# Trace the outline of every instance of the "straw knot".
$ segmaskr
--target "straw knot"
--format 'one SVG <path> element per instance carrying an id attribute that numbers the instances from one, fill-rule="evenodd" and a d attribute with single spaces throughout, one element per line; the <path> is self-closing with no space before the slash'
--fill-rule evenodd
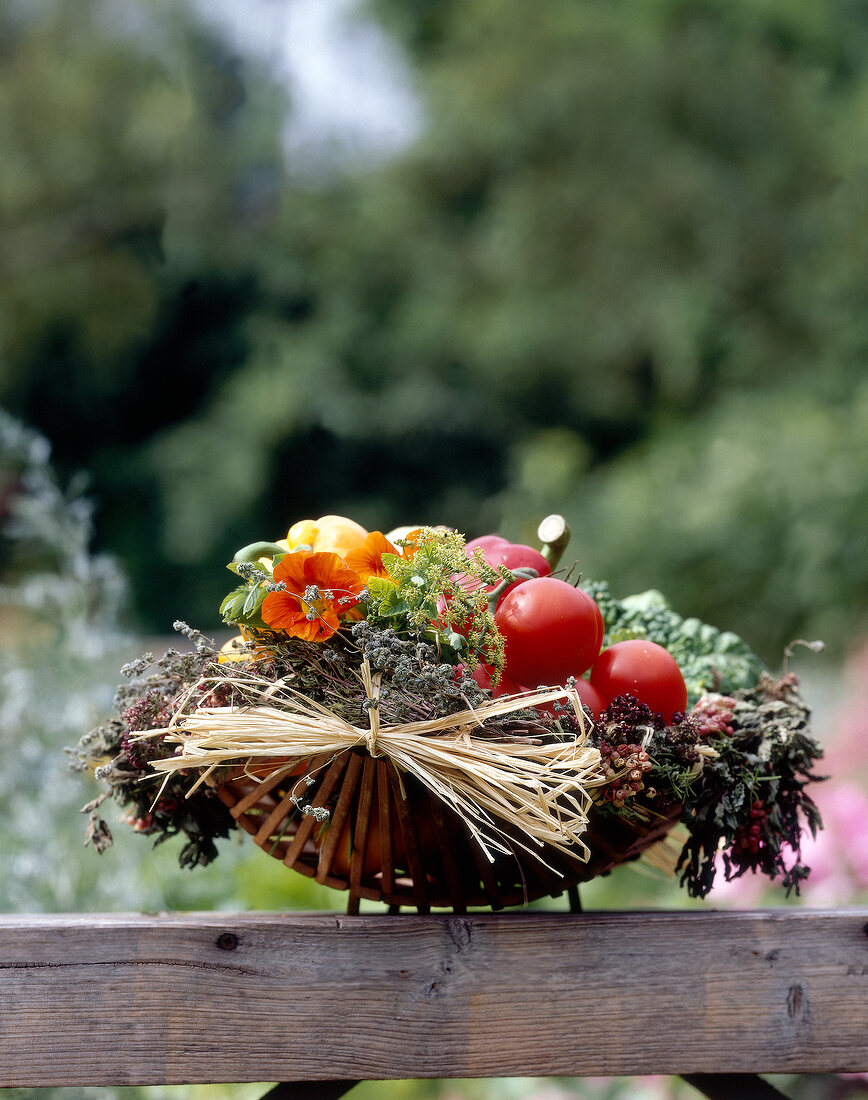
<path id="1" fill-rule="evenodd" d="M 365 746 L 367 751 L 371 757 L 376 758 L 382 755 L 378 750 L 377 741 L 380 727 L 379 710 L 379 704 L 377 699 L 367 699 L 365 702 L 365 708 L 368 713 L 370 723 L 370 727 L 365 736 Z"/>
<path id="2" fill-rule="evenodd" d="M 369 662 L 365 660 L 361 667 L 361 675 L 367 696 L 363 705 L 368 714 L 370 726 L 365 738 L 366 750 L 373 759 L 381 755 L 378 751 L 377 740 L 380 729 L 379 695 L 382 673 L 372 674 Z"/>

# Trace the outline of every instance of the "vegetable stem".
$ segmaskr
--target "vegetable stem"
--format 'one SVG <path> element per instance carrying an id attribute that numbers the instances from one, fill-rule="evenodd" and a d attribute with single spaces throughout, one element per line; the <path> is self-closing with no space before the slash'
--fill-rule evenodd
<path id="1" fill-rule="evenodd" d="M 262 557 L 273 557 L 278 554 L 283 555 L 287 554 L 287 548 L 276 543 L 264 541 L 258 541 L 247 545 L 236 552 L 232 561 L 238 563 L 253 562 Z"/>
<path id="2" fill-rule="evenodd" d="M 559 562 L 570 540 L 570 529 L 564 517 L 558 514 L 553 514 L 544 518 L 540 523 L 537 534 L 542 544 L 541 552 L 543 556 L 549 563 L 553 571 Z"/>

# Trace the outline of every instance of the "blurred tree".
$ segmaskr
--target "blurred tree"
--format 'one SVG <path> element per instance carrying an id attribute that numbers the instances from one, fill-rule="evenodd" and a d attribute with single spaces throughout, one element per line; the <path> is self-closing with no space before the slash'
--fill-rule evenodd
<path id="1" fill-rule="evenodd" d="M 581 552 L 621 590 L 651 575 L 689 612 L 698 594 L 685 568 L 702 557 L 702 607 L 737 629 L 759 628 L 765 652 L 775 653 L 804 619 L 803 606 L 779 614 L 780 589 L 754 583 L 781 567 L 776 483 L 786 478 L 793 516 L 822 498 L 827 550 L 790 549 L 799 576 L 816 576 L 837 631 L 853 628 L 868 566 L 857 561 L 835 580 L 842 554 L 860 537 L 861 489 L 820 472 L 839 446 L 857 463 L 865 459 L 850 398 L 865 372 L 868 205 L 858 156 L 866 137 L 868 13 L 843 0 L 819 8 L 805 0 L 643 0 L 639 5 L 566 0 L 531 11 L 521 0 L 376 0 L 371 10 L 406 43 L 428 120 L 415 146 L 386 164 L 318 179 L 290 176 L 279 213 L 257 237 L 228 203 L 232 189 L 218 170 L 194 173 L 214 191 L 198 221 L 161 237 L 168 257 L 202 273 L 191 301 L 169 293 L 153 317 L 193 325 L 194 337 L 176 357 L 196 393 L 157 425 L 151 420 L 130 451 L 121 420 L 94 462 L 117 498 L 132 485 L 138 516 L 119 515 L 103 528 L 122 550 L 156 542 L 164 558 L 140 565 L 152 611 L 170 607 L 205 624 L 223 588 L 219 565 L 242 541 L 279 535 L 287 522 L 306 514 L 347 510 L 369 525 L 444 519 L 474 534 L 491 525 L 528 538 L 540 513 L 557 507 L 581 533 Z M 122 375 L 108 357 L 103 368 L 122 395 L 160 393 L 139 375 Z M 695 496 L 718 507 L 714 536 L 686 520 Z M 166 361 L 150 328 L 128 371 Z M 249 134 L 268 130 L 250 96 L 241 110 Z M 197 148 L 209 149 L 214 124 L 194 113 Z M 804 447 L 794 412 L 824 426 Z M 737 463 L 747 442 L 754 448 L 750 478 Z M 745 560 L 730 557 L 745 538 L 758 546 Z M 57 362 L 74 362 L 73 350 L 55 342 Z M 750 599 L 735 599 L 741 569 Z M 52 362 L 43 345 L 28 362 Z"/>
<path id="2" fill-rule="evenodd" d="M 60 469 L 88 468 L 100 502 L 100 540 L 127 554 L 138 579 L 153 580 L 155 534 L 158 540 L 163 514 L 147 459 L 147 443 L 162 426 L 197 415 L 213 386 L 245 360 L 245 345 L 238 324 L 255 292 L 257 253 L 270 231 L 284 174 L 281 134 L 286 107 L 282 93 L 245 68 L 220 39 L 194 20 L 182 3 L 121 3 L 116 0 L 84 0 L 80 3 L 6 4 L 0 11 L 0 288 L 0 401 L 51 438 Z"/>
<path id="3" fill-rule="evenodd" d="M 862 219 L 862 188 L 842 186 L 863 136 L 865 72 L 853 44 L 866 41 L 868 19 L 851 5 L 796 5 L 649 0 L 638 6 L 560 3 L 534 13 L 516 0 L 489 0 L 468 6 L 432 0 L 409 5 L 384 1 L 379 5 L 411 33 L 432 118 L 424 145 L 401 166 L 398 186 L 420 196 L 389 240 L 405 239 L 414 280 L 400 297 L 413 300 L 419 355 L 446 347 L 473 373 L 497 382 L 495 394 L 542 423 L 552 420 L 552 404 L 606 456 L 649 430 L 658 411 L 693 416 L 723 387 L 772 387 L 798 373 L 815 383 L 819 356 L 840 365 L 837 379 L 825 379 L 826 393 L 841 398 L 854 374 L 854 358 L 829 353 L 831 307 L 866 271 L 860 244 L 852 244 L 850 214 Z"/>
<path id="4" fill-rule="evenodd" d="M 299 455 L 354 456 L 338 487 L 309 469 L 308 489 L 372 522 L 443 518 L 475 533 L 491 524 L 531 538 L 536 517 L 554 508 L 568 513 L 597 572 L 632 587 L 650 573 L 688 610 L 695 604 L 750 631 L 772 660 L 804 617 L 819 588 L 780 611 L 789 576 L 778 547 L 782 517 L 823 502 L 811 525 L 826 532 L 828 552 L 814 553 L 791 525 L 786 560 L 798 561 L 802 581 L 815 570 L 834 607 L 836 637 L 857 623 L 868 567 L 855 562 L 842 574 L 832 560 L 854 545 L 868 501 L 860 487 L 821 473 L 838 444 L 857 470 L 868 467 L 850 397 L 863 375 L 868 332 L 860 299 L 868 289 L 865 191 L 853 152 L 864 143 L 868 16 L 855 7 L 649 0 L 638 6 L 558 3 L 532 12 L 518 0 L 383 2 L 374 6 L 410 45 L 429 122 L 417 146 L 378 172 L 340 179 L 286 212 L 283 225 L 288 248 L 271 256 L 273 300 L 303 272 L 313 282 L 303 310 L 272 310 L 250 322 L 249 410 L 271 397 L 257 468 L 274 470 L 274 483 L 292 487 Z M 184 440 L 201 426 L 179 425 L 164 480 L 178 515 L 187 514 L 184 486 L 197 476 Z M 721 521 L 698 537 L 688 518 L 693 497 L 713 501 Z M 680 423 L 695 447 L 706 440 L 706 477 L 696 479 L 693 451 L 668 440 Z M 621 502 L 598 533 L 585 511 L 608 494 Z M 234 379 L 212 414 L 215 427 L 229 422 L 241 387 Z M 813 440 L 792 417 L 814 411 L 817 422 L 837 426 Z M 739 474 L 739 447 L 753 443 L 754 481 Z M 403 484 L 416 492 L 415 513 L 395 515 Z M 792 502 L 781 515 L 773 506 L 783 478 Z M 692 585 L 685 567 L 706 554 L 709 560 Z M 634 472 L 635 500 L 619 488 L 627 467 Z M 745 539 L 761 546 L 744 560 L 731 558 Z M 326 432 L 313 441 L 305 432 L 311 416 Z M 610 463 L 640 445 L 630 467 Z"/>
<path id="5" fill-rule="evenodd" d="M 620 595 L 653 587 L 663 589 L 680 611 L 741 632 L 772 667 L 781 667 L 783 647 L 797 637 L 825 639 L 839 665 L 858 632 L 868 628 L 868 523 L 868 385 L 862 380 L 847 404 L 822 404 L 801 387 L 762 394 L 727 393 L 700 417 L 672 424 L 581 479 L 578 488 L 558 498 L 568 505 L 574 533 L 572 551 L 587 576 L 610 579 Z M 544 514 L 555 498 L 543 479 L 516 483 L 504 493 L 504 508 L 522 514 Z"/>

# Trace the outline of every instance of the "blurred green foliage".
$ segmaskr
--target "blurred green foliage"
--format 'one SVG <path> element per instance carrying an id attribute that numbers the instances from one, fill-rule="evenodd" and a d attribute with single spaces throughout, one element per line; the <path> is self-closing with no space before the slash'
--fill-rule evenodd
<path id="1" fill-rule="evenodd" d="M 92 473 L 99 543 L 120 553 L 133 574 L 140 622 L 161 631 L 178 616 L 210 629 L 226 584 L 221 567 L 242 543 L 280 536 L 294 519 L 341 511 L 382 530 L 403 522 L 450 522 L 471 536 L 492 529 L 533 540 L 537 519 L 553 509 L 568 516 L 584 572 L 609 579 L 616 594 L 656 585 L 682 610 L 742 633 L 773 664 L 793 635 L 821 633 L 834 649 L 866 625 L 868 446 L 864 361 L 868 342 L 868 191 L 862 153 L 868 133 L 868 12 L 845 0 L 642 0 L 637 4 L 565 0 L 531 9 L 521 0 L 375 0 L 368 10 L 405 46 L 426 120 L 414 144 L 384 164 L 348 165 L 315 175 L 303 162 L 286 163 L 280 140 L 291 102 L 181 2 L 82 0 L 73 16 L 61 2 L 7 6 L 0 17 L 0 189 L 10 213 L 0 233 L 3 290 L 1 402 L 49 435 L 62 468 Z"/>

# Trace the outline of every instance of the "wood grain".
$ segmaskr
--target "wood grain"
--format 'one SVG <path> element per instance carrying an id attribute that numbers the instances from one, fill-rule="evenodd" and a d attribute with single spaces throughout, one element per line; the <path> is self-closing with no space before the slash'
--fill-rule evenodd
<path id="1" fill-rule="evenodd" d="M 0 1087 L 22 1086 L 337 1080 L 437 1077 L 727 1073 L 794 1073 L 868 1070 L 868 910 L 825 912 L 789 909 L 741 913 L 691 912 L 431 915 L 218 914 L 0 917 Z"/>

